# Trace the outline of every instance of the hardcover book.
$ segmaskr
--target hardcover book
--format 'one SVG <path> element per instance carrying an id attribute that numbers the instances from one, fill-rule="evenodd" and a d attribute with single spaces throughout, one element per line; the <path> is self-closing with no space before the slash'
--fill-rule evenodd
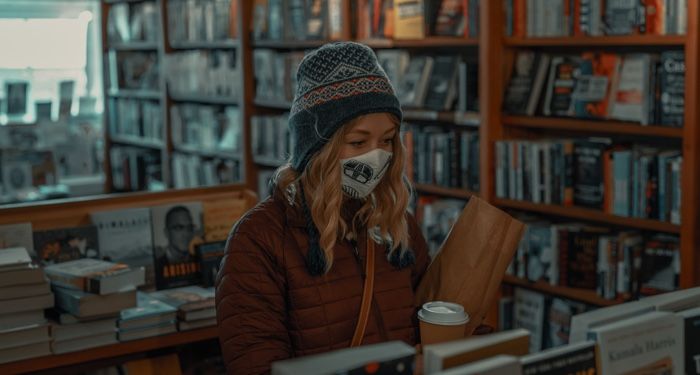
<path id="1" fill-rule="evenodd" d="M 516 288 L 514 294 L 514 328 L 520 328 L 525 329 L 531 333 L 528 336 L 529 342 L 528 346 L 530 352 L 537 352 L 542 350 L 544 341 L 543 337 L 545 320 L 546 304 L 546 299 L 544 295 L 536 292 L 520 288 Z"/>
<path id="2" fill-rule="evenodd" d="M 558 56 L 552 58 L 549 70 L 549 75 L 545 97 L 543 112 L 545 116 L 570 116 L 574 115 L 573 106 L 574 91 L 578 83 L 581 62 L 580 58 L 572 56 Z"/>
<path id="3" fill-rule="evenodd" d="M 151 293 L 150 296 L 178 309 L 178 313 L 181 318 L 189 312 L 201 310 L 213 309 L 215 305 L 214 296 L 214 288 L 205 288 L 197 286 L 189 286 L 159 291 Z"/>
<path id="4" fill-rule="evenodd" d="M 137 292 L 137 306 L 132 308 L 121 310 L 117 324 L 120 329 L 128 329 L 148 325 L 149 322 L 156 323 L 168 322 L 176 319 L 176 314 L 177 308 L 150 296 L 150 293 L 141 292 Z"/>
<path id="5" fill-rule="evenodd" d="M 198 245 L 196 250 L 199 258 L 201 274 L 202 284 L 205 287 L 213 287 L 225 252 L 226 241 L 218 241 Z"/>
<path id="6" fill-rule="evenodd" d="M 457 75 L 459 64 L 459 57 L 446 55 L 442 55 L 434 58 L 433 70 L 429 80 L 428 87 L 424 104 L 425 108 L 437 111 L 444 111 L 449 110 L 452 106 L 456 95 Z"/>
<path id="7" fill-rule="evenodd" d="M 145 281 L 145 271 L 143 267 L 132 268 L 125 264 L 121 263 L 116 263 L 93 259 L 84 258 L 47 266 L 44 269 L 47 275 L 53 284 L 66 288 L 70 288 L 96 294 L 108 294 L 129 291 L 143 285 Z"/>
<path id="8" fill-rule="evenodd" d="M 661 53 L 660 60 L 660 65 L 658 69 L 660 76 L 660 88 L 659 119 L 660 124 L 676 127 L 681 127 L 684 123 L 685 108 L 684 104 L 685 94 L 685 56 L 683 51 L 666 51 Z"/>
<path id="9" fill-rule="evenodd" d="M 516 56 L 514 65 L 504 99 L 503 110 L 507 113 L 519 115 L 534 115 L 536 111 L 542 89 L 543 88 L 549 66 L 550 57 L 546 54 L 541 54 L 530 51 L 519 51 Z M 559 60 L 554 59 L 553 64 Z"/>
<path id="10" fill-rule="evenodd" d="M 0 272 L 13 271 L 27 269 L 30 265 L 32 261 L 26 249 L 21 247 L 13 247 L 11 248 L 0 248 Z"/>
<path id="11" fill-rule="evenodd" d="M 496 356 L 449 369 L 435 373 L 437 375 L 520 375 L 522 374 L 520 362 L 517 357 L 509 355 L 496 355 Z"/>
<path id="12" fill-rule="evenodd" d="M 114 314 L 118 313 L 122 310 L 136 306 L 136 290 L 105 295 L 101 295 L 89 293 L 73 289 L 63 288 L 53 285 L 52 289 L 55 295 L 56 306 L 65 311 L 79 318 L 101 317 L 110 314 Z"/>
<path id="13" fill-rule="evenodd" d="M 92 226 L 40 231 L 36 231 L 33 238 L 38 257 L 44 265 L 48 265 L 83 258 L 98 258 L 100 254 L 99 255 L 97 228 Z"/>
<path id="14" fill-rule="evenodd" d="M 692 309 L 679 312 L 678 315 L 684 319 L 684 336 L 685 366 L 686 374 L 691 375 L 700 375 L 700 306 Z"/>
<path id="15" fill-rule="evenodd" d="M 522 374 L 529 375 L 547 375 L 570 374 L 581 374 L 592 375 L 597 373 L 596 344 L 591 341 L 585 341 L 580 343 L 568 345 L 531 354 L 525 356 L 520 359 L 522 366 Z"/>

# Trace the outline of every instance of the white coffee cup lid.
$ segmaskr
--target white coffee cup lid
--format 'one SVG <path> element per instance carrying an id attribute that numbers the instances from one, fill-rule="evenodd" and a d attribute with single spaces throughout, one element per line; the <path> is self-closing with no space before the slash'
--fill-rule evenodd
<path id="1" fill-rule="evenodd" d="M 461 305 L 454 303 L 438 301 L 424 303 L 418 314 L 419 319 L 427 323 L 442 325 L 459 325 L 467 323 L 469 320 L 469 316 Z"/>

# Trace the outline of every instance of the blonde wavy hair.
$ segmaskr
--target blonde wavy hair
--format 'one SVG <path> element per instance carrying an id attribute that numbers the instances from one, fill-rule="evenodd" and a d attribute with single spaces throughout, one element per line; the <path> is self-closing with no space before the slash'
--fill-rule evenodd
<path id="1" fill-rule="evenodd" d="M 344 239 L 350 230 L 378 228 L 382 238 L 391 238 L 391 247 L 386 257 L 390 260 L 397 250 L 400 257 L 409 247 L 409 236 L 406 212 L 412 191 L 410 183 L 404 174 L 405 152 L 398 129 L 399 120 L 390 115 L 397 129 L 393 142 L 393 156 L 389 167 L 382 180 L 372 192 L 373 197 L 368 197 L 349 224 L 342 216 L 342 207 L 347 198 L 341 189 L 341 168 L 339 156 L 345 136 L 359 119 L 352 120 L 339 129 L 324 147 L 310 159 L 308 166 L 301 174 L 296 171 L 288 163 L 277 170 L 273 179 L 276 190 L 284 196 L 291 190 L 298 194 L 303 191 L 314 223 L 319 233 L 319 244 L 325 255 L 325 273 L 329 271 L 333 263 L 335 244 Z M 301 202 L 300 197 L 295 195 L 294 202 Z M 297 189 L 287 189 L 293 184 Z M 303 189 L 297 188 L 300 182 Z"/>

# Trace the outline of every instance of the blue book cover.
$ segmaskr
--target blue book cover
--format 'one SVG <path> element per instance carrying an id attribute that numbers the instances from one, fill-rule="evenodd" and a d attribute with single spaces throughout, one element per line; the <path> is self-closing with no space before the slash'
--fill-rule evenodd
<path id="1" fill-rule="evenodd" d="M 159 315 L 176 312 L 176 308 L 157 299 L 151 297 L 149 293 L 141 292 L 137 292 L 137 307 L 122 310 L 120 314 L 120 320 L 122 321 L 140 319 L 156 315 Z"/>

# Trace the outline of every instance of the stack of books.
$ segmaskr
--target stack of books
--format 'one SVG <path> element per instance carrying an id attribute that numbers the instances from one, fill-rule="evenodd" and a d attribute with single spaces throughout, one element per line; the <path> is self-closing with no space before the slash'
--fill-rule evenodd
<path id="1" fill-rule="evenodd" d="M 214 287 L 206 288 L 198 286 L 187 286 L 184 287 L 158 291 L 151 294 L 151 296 L 177 309 L 178 327 L 178 331 L 184 331 L 217 325 L 214 295 Z"/>
<path id="2" fill-rule="evenodd" d="M 44 317 L 44 309 L 54 306 L 54 297 L 45 278 L 42 269 L 32 263 L 30 256 L 25 248 L 16 247 L 14 248 L 0 249 L 0 363 L 8 362 L 50 354 L 50 339 L 49 328 Z"/>
<path id="3" fill-rule="evenodd" d="M 154 298 L 148 293 L 138 291 L 137 298 L 138 307 L 122 310 L 118 322 L 118 335 L 119 341 L 126 341 L 167 334 L 172 333 L 177 331 L 177 308 L 174 307 Z"/>
<path id="4" fill-rule="evenodd" d="M 125 264 L 109 262 L 95 259 L 85 258 L 46 266 L 45 271 L 52 284 L 52 289 L 56 296 L 56 308 L 53 343 L 54 353 L 63 353 L 116 343 L 116 322 L 121 310 L 136 307 L 136 288 L 145 284 L 145 269 L 141 267 L 130 267 Z"/>

